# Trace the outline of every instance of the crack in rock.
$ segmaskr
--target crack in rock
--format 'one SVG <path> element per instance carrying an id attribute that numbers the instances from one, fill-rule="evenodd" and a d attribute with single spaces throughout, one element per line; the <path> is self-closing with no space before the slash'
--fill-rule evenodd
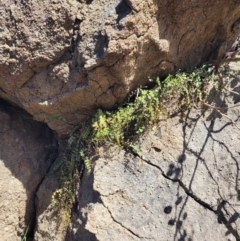
<path id="1" fill-rule="evenodd" d="M 152 239 L 148 237 L 142 237 L 137 234 L 130 229 L 125 226 L 120 222 L 115 219 L 112 213 L 104 203 L 102 203 L 105 208 L 106 208 L 114 222 L 118 224 L 129 232 L 136 237 L 140 239 L 150 239 L 148 240 Z"/>
<path id="2" fill-rule="evenodd" d="M 208 203 L 207 203 L 202 200 L 199 198 L 188 189 L 181 180 L 177 179 L 172 179 L 168 177 L 160 167 L 154 164 L 140 156 L 141 160 L 155 168 L 157 168 L 161 173 L 163 177 L 173 182 L 177 182 L 181 188 L 185 191 L 185 193 L 195 201 L 202 206 L 215 214 L 218 218 L 225 226 L 230 233 L 236 238 L 236 241 L 240 241 L 240 236 L 238 233 L 232 226 L 229 222 L 224 215 L 223 211 L 220 209 L 224 208 L 224 206 L 226 203 L 227 202 L 223 200 L 218 204 L 216 212 Z"/>
<path id="3" fill-rule="evenodd" d="M 52 158 L 52 162 L 46 171 L 46 172 L 42 177 L 37 186 L 34 192 L 33 191 L 34 203 L 33 213 L 32 213 L 28 231 L 26 235 L 29 236 L 29 235 L 34 237 L 34 231 L 36 227 L 37 221 L 37 204 L 36 206 L 37 193 L 40 187 L 49 173 L 51 172 L 52 168 L 53 167 L 58 156 L 59 150 L 59 144 L 57 143 L 56 153 L 54 153 L 54 156 Z"/>

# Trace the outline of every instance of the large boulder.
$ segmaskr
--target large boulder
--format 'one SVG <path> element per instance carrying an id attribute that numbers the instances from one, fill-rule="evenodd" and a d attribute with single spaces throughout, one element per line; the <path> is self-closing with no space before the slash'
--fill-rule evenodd
<path id="1" fill-rule="evenodd" d="M 212 91 L 209 99 L 209 103 L 218 107 L 204 112 L 199 108 L 190 110 L 183 115 L 176 116 L 162 121 L 149 132 L 141 137 L 135 144 L 135 150 L 138 150 L 138 156 L 128 151 L 119 150 L 113 147 L 109 150 L 103 149 L 99 151 L 99 156 L 93 158 L 93 171 L 91 175 L 84 175 L 78 197 L 78 208 L 75 208 L 72 217 L 72 223 L 66 241 L 73 241 L 81 240 L 85 241 L 126 240 L 177 241 L 192 240 L 240 241 L 240 169 L 240 139 L 239 135 L 240 129 L 239 110 L 240 94 L 239 75 L 238 79 L 234 78 L 229 84 L 233 91 L 223 94 Z M 221 117 L 219 110 L 223 113 Z M 236 121 L 234 125 L 231 120 Z"/>
<path id="2" fill-rule="evenodd" d="M 17 108 L 13 108 L 0 100 L 0 191 L 0 236 L 2 241 L 20 241 L 28 228 L 28 236 L 32 236 L 35 223 L 36 215 L 35 195 L 38 189 L 55 159 L 57 154 L 57 143 L 51 130 L 44 124 L 33 121 L 30 115 L 25 113 Z"/>
<path id="3" fill-rule="evenodd" d="M 123 100 L 129 91 L 147 82 L 147 77 L 162 76 L 174 71 L 195 66 L 210 58 L 214 59 L 221 58 L 224 52 L 228 49 L 239 32 L 240 16 L 240 2 L 235 0 L 225 1 L 202 0 L 198 1 L 164 1 L 148 0 L 140 2 L 136 0 L 101 0 L 97 1 L 57 0 L 52 1 L 44 0 L 21 1 L 5 0 L 0 3 L 0 17 L 1 21 L 0 36 L 0 97 L 15 103 L 28 111 L 39 121 L 45 121 L 53 129 L 62 134 L 67 134 L 72 127 L 82 122 L 98 108 L 112 108 Z"/>

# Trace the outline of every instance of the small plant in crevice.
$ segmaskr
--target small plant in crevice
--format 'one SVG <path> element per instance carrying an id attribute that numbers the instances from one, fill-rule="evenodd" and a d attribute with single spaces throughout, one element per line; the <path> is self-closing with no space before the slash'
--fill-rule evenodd
<path id="1" fill-rule="evenodd" d="M 196 69 L 190 72 L 179 72 L 174 75 L 170 75 L 162 82 L 157 78 L 155 86 L 151 89 L 140 89 L 136 92 L 138 93 L 134 101 L 123 106 L 112 112 L 99 110 L 95 116 L 95 121 L 93 121 L 93 142 L 112 143 L 126 147 L 131 143 L 131 140 L 140 135 L 155 124 L 161 118 L 167 115 L 166 110 L 171 104 L 172 102 L 177 101 L 178 109 L 183 111 L 196 105 L 200 101 L 205 100 L 206 90 L 205 86 L 211 81 L 215 81 L 215 77 L 211 74 L 212 70 L 208 66 L 204 66 L 200 69 Z"/>
<path id="2" fill-rule="evenodd" d="M 61 168 L 60 187 L 53 195 L 53 202 L 62 215 L 62 209 L 66 215 L 69 220 L 69 214 L 74 203 L 79 180 L 84 167 L 89 173 L 91 170 L 91 163 L 89 157 L 93 149 L 102 144 L 111 144 L 120 146 L 130 151 L 136 155 L 140 155 L 140 150 L 133 144 L 133 140 L 141 135 L 150 128 L 162 118 L 167 116 L 166 108 L 170 106 L 172 102 L 177 100 L 178 110 L 185 110 L 194 106 L 200 101 L 205 101 L 206 92 L 206 86 L 211 81 L 215 82 L 215 78 L 212 74 L 212 68 L 205 66 L 201 67 L 190 72 L 179 72 L 174 75 L 169 75 L 165 80 L 161 81 L 157 78 L 155 82 L 155 86 L 150 89 L 144 88 L 139 88 L 133 101 L 125 104 L 117 109 L 112 111 L 98 110 L 95 115 L 91 118 L 81 127 L 74 130 L 70 136 L 68 142 L 65 159 L 61 162 Z"/>
<path id="3" fill-rule="evenodd" d="M 28 239 L 29 234 L 29 230 L 33 220 L 33 215 L 30 219 L 30 220 L 27 226 L 23 235 L 22 236 L 21 241 L 27 241 Z"/>
<path id="4" fill-rule="evenodd" d="M 68 140 L 66 150 L 65 156 L 57 168 L 61 170 L 60 178 L 59 182 L 60 188 L 55 191 L 52 196 L 52 203 L 57 209 L 59 218 L 68 222 L 70 221 L 70 215 L 72 207 L 75 202 L 76 197 L 76 193 L 81 175 L 85 167 L 89 174 L 91 170 L 90 162 L 88 158 L 88 153 L 91 142 L 91 137 L 90 139 L 91 131 L 91 124 L 87 122 L 81 130 L 81 136 L 79 128 L 76 128 L 71 134 Z"/>

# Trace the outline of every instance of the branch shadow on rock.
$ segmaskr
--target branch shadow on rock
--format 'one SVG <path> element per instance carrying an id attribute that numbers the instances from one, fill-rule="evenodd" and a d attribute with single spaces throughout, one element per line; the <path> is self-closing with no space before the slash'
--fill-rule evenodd
<path id="1" fill-rule="evenodd" d="M 238 240 L 240 240 L 240 235 L 237 229 L 240 216 L 240 213 L 238 208 L 240 199 L 239 174 L 239 165 L 240 161 L 238 156 L 233 151 L 232 145 L 228 139 L 218 139 L 217 135 L 227 131 L 230 137 L 232 131 L 236 131 L 233 124 L 230 122 L 218 120 L 222 117 L 213 110 L 209 112 L 206 118 L 204 112 L 196 118 L 191 118 L 191 111 L 188 112 L 182 124 L 183 142 L 183 147 L 182 152 L 179 156 L 176 164 L 170 164 L 166 174 L 170 179 L 174 181 L 178 180 L 186 188 L 185 192 L 188 194 L 184 201 L 178 193 L 174 208 L 177 210 L 177 206 L 182 203 L 179 211 L 176 211 L 175 218 L 168 221 L 168 224 L 175 227 L 174 241 L 185 241 L 192 240 L 191 236 L 184 228 L 184 221 L 187 217 L 187 213 L 184 211 L 189 198 L 192 198 L 205 208 L 215 213 L 218 223 L 224 225 L 227 229 L 226 236 L 231 234 Z M 205 169 L 204 175 L 208 175 L 216 187 L 218 196 L 216 196 L 217 206 L 214 206 L 203 199 L 200 199 L 202 190 L 197 190 L 193 187 L 197 180 L 196 176 L 200 165 L 203 165 Z M 217 169 L 221 157 L 218 152 L 215 151 L 216 145 L 220 146 L 228 158 L 226 165 L 231 165 L 231 173 L 227 173 L 230 175 L 236 174 L 233 178 L 234 185 L 232 185 L 232 180 L 227 180 L 228 184 L 234 186 L 235 192 L 229 190 L 229 195 L 223 194 L 222 188 L 228 188 L 226 187 L 222 187 L 218 180 L 226 178 L 221 173 L 221 169 Z M 196 135 L 199 130 L 195 127 L 202 124 L 205 129 L 206 135 L 201 141 L 201 146 L 198 146 L 197 150 L 190 144 L 192 137 Z M 190 154 L 195 160 L 191 176 L 188 181 L 184 181 L 185 169 L 184 163 Z M 220 97 L 219 95 L 211 95 L 216 97 L 211 101 L 226 114 L 228 113 L 228 104 L 224 97 Z M 207 157 L 205 153 L 209 146 L 211 146 L 212 156 Z M 164 209 L 165 214 L 169 211 L 169 206 Z M 236 116 L 235 122 L 239 120 L 239 116 Z M 236 86 L 234 91 L 238 90 Z M 229 130 L 232 126 L 231 132 Z M 214 162 L 211 164 L 211 160 Z M 237 96 L 235 95 L 233 99 Z"/>

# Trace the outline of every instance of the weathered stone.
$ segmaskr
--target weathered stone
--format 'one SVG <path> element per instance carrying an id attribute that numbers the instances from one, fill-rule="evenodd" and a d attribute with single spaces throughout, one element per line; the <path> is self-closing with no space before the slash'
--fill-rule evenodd
<path id="1" fill-rule="evenodd" d="M 160 122 L 153 130 L 141 137 L 135 145 L 139 150 L 141 158 L 133 156 L 125 151 L 105 150 L 99 154 L 100 158 L 93 162 L 94 169 L 92 175 L 83 177 L 78 202 L 78 208 L 74 212 L 73 219 L 66 241 L 80 240 L 153 240 L 160 241 L 183 240 L 240 240 L 240 192 L 239 185 L 240 145 L 239 96 L 240 90 L 239 80 L 240 76 L 226 79 L 233 92 L 226 91 L 218 94 L 212 90 L 208 100 L 211 105 L 218 109 L 193 109 L 184 116 L 178 116 Z M 216 110 L 220 110 L 225 116 L 221 116 Z M 232 124 L 231 119 L 237 123 Z"/>
<path id="2" fill-rule="evenodd" d="M 60 218 L 60 216 L 56 207 L 53 202 L 53 194 L 59 187 L 59 185 L 60 165 L 62 163 L 64 156 L 64 147 L 66 144 L 64 140 L 59 140 L 58 156 L 56 160 L 48 174 L 41 184 L 36 194 L 36 223 L 34 233 L 34 241 L 49 241 L 47 240 L 56 241 L 61 241 L 65 240 L 66 232 L 69 224 L 69 220 L 65 216 Z"/>
<path id="3" fill-rule="evenodd" d="M 52 163 L 55 157 L 57 148 L 55 139 L 49 128 L 45 125 L 32 120 L 31 116 L 16 108 L 14 108 L 1 101 L 0 104 L 0 191 L 0 236 L 2 241 L 19 241 L 23 235 L 27 226 L 29 225 L 29 234 L 33 236 L 32 229 L 34 227 L 36 210 L 35 203 L 35 194 L 41 182 Z"/>
<path id="4" fill-rule="evenodd" d="M 184 119 L 180 121 L 179 117 L 173 119 L 160 125 L 159 129 L 148 134 L 139 147 L 142 151 L 143 158 L 150 162 L 150 163 L 159 167 L 168 178 L 175 180 L 180 180 L 190 193 L 194 194 L 198 198 L 210 207 L 224 221 L 231 231 L 235 234 L 236 240 L 240 240 L 240 213 L 239 204 L 240 200 L 239 179 L 239 168 L 240 160 L 239 155 L 240 151 L 239 124 L 239 113 L 240 109 L 237 103 L 240 101 L 239 95 L 228 92 L 219 96 L 215 94 L 215 98 L 211 100 L 228 118 L 219 115 L 216 110 L 209 111 L 202 115 L 200 111 L 192 111 L 188 113 Z M 238 79 L 232 79 L 231 86 L 236 93 L 240 93 L 239 82 L 239 76 Z M 158 143 L 163 146 L 160 154 L 152 147 L 152 143 Z M 233 125 L 230 119 L 237 122 Z"/>
<path id="5" fill-rule="evenodd" d="M 66 135 L 74 126 L 80 124 L 98 108 L 112 108 L 126 97 L 127 93 L 137 86 L 147 84 L 147 77 L 164 76 L 179 69 L 193 67 L 207 60 L 221 59 L 239 33 L 240 2 L 235 0 L 217 2 L 212 0 L 189 1 L 123 0 L 105 0 L 93 1 L 61 0 L 23 1 L 3 0 L 0 4 L 0 97 L 10 101 L 28 111 L 36 120 L 45 122 L 60 134 Z M 169 240 L 240 240 L 239 205 L 240 196 L 239 185 L 239 128 L 221 117 L 217 111 L 207 112 L 203 115 L 201 111 L 194 111 L 187 114 L 186 118 L 179 123 L 179 116 L 162 123 L 154 130 L 144 137 L 137 143 L 142 154 L 142 159 L 134 157 L 130 153 L 111 151 L 112 155 L 103 154 L 95 163 L 91 176 L 84 174 L 79 191 L 78 202 L 73 208 L 72 219 L 66 240 Z M 4 103 L 0 108 L 0 147 L 0 180 L 1 240 L 19 240 L 29 223 L 29 237 L 37 241 L 61 241 L 65 239 L 66 225 L 58 221 L 56 212 L 51 203 L 52 194 L 58 186 L 58 172 L 44 176 L 52 164 L 57 147 L 52 132 L 45 126 L 32 120 L 30 116 Z M 238 122 L 239 107 L 234 107 L 240 100 L 239 96 L 233 93 L 214 99 L 215 93 L 211 92 L 209 103 L 217 104 L 222 112 Z M 240 94 L 239 81 L 234 79 L 229 87 Z"/>
<path id="6" fill-rule="evenodd" d="M 217 215 L 200 204 L 187 194 L 177 183 L 163 177 L 161 171 L 157 168 L 139 159 L 122 152 L 114 156 L 102 158 L 97 161 L 95 166 L 93 187 L 85 184 L 81 190 L 79 216 L 75 216 L 74 222 L 71 230 L 66 240 L 114 240 L 156 240 L 160 241 L 181 240 L 235 240 L 232 234 L 225 236 L 228 231 L 224 225 L 219 223 Z M 99 195 L 98 200 L 96 200 L 89 189 Z M 89 204 L 86 204 L 86 194 L 83 193 L 87 191 Z M 91 183 L 89 178 L 85 177 L 84 182 Z"/>
<path id="7" fill-rule="evenodd" d="M 2 26 L 0 30 L 0 96 L 17 104 L 33 115 L 35 119 L 46 122 L 53 129 L 62 134 L 66 134 L 73 126 L 82 122 L 98 108 L 112 108 L 123 100 L 129 91 L 140 85 L 146 84 L 148 75 L 153 77 L 157 75 L 164 76 L 177 70 L 195 66 L 211 58 L 221 58 L 239 33 L 239 2 L 235 0 L 226 1 L 222 0 L 217 2 L 212 0 L 190 1 L 164 1 L 148 0 L 140 2 L 136 0 L 103 0 L 95 1 L 57 0 L 27 1 L 18 3 L 12 0 L 0 2 L 0 15 Z"/>

